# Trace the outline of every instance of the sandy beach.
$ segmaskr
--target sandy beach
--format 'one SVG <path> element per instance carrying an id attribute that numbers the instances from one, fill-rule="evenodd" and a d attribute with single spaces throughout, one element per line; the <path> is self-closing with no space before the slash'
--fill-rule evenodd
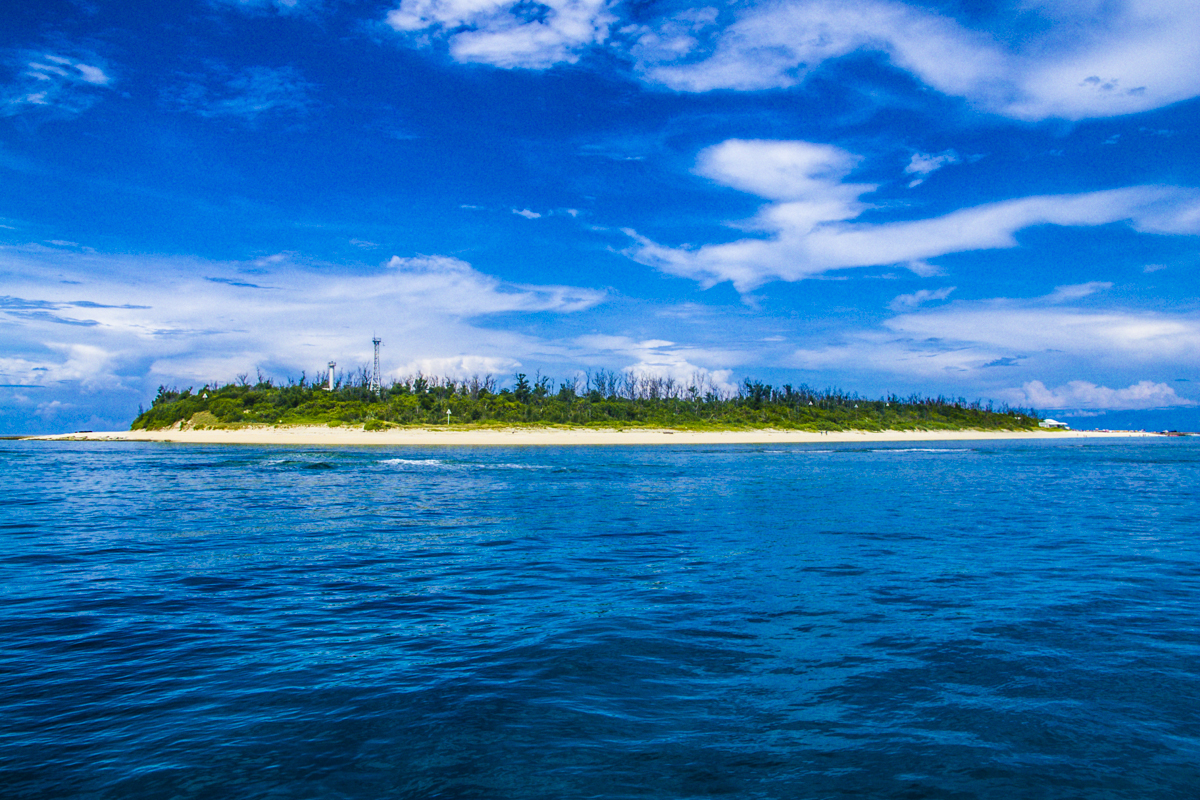
<path id="1" fill-rule="evenodd" d="M 164 442 L 195 444 L 256 444 L 346 446 L 510 446 L 760 444 L 855 442 L 939 442 L 985 440 L 1062 440 L 1067 439 L 1157 436 L 1152 433 L 1137 431 L 852 431 L 817 433 L 780 430 L 722 431 L 693 431 L 654 429 L 518 428 L 486 429 L 397 429 L 369 432 L 350 427 L 293 426 L 281 427 L 260 426 L 233 429 L 85 432 L 28 438 L 52 441 Z"/>

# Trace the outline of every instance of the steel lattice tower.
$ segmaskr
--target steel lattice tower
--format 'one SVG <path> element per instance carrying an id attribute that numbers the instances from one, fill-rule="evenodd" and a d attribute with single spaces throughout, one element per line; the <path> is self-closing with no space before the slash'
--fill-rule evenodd
<path id="1" fill-rule="evenodd" d="M 374 347 L 374 359 L 373 370 L 371 380 L 371 390 L 378 393 L 381 389 L 380 370 L 380 359 L 379 350 L 381 343 L 381 339 L 377 336 L 372 339 Z"/>

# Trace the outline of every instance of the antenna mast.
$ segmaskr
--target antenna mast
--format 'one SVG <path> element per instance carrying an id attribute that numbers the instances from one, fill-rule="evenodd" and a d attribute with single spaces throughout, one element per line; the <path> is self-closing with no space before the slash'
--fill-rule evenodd
<path id="1" fill-rule="evenodd" d="M 374 347 L 374 362 L 370 388 L 373 392 L 377 393 L 381 391 L 380 371 L 380 360 L 379 349 L 381 344 L 381 340 L 377 335 L 372 340 Z"/>

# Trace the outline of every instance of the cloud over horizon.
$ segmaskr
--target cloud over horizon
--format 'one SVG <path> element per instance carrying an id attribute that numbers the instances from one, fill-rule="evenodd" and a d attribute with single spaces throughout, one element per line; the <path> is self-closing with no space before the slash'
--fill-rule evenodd
<path id="1" fill-rule="evenodd" d="M 918 308 L 928 295 L 892 305 L 897 314 L 883 321 L 878 327 L 843 331 L 835 344 L 797 349 L 792 362 L 805 369 L 852 367 L 928 378 L 941 374 L 977 375 L 998 364 L 1033 361 L 1046 370 L 1063 361 L 1138 370 L 1161 369 L 1177 363 L 1193 363 L 1200 358 L 1200 318 L 1193 314 L 1166 314 L 1128 310 L 1099 311 L 1065 307 L 1053 296 L 1028 300 L 961 301 L 928 309 Z"/>
<path id="2" fill-rule="evenodd" d="M 1142 410 L 1195 406 L 1196 402 L 1186 398 L 1179 397 L 1170 385 L 1144 380 L 1123 389 L 1114 389 L 1084 381 L 1076 380 L 1050 390 L 1041 381 L 1032 381 L 1023 385 L 1019 390 L 1009 390 L 1005 398 L 1016 405 L 1050 410 Z"/>
<path id="3" fill-rule="evenodd" d="M 469 263 L 446 256 L 393 257 L 384 267 L 350 272 L 315 263 L 298 263 L 288 257 L 250 262 L 215 262 L 193 258 L 149 258 L 72 255 L 45 249 L 18 251 L 8 248 L 0 252 L 0 268 L 10 276 L 6 288 L 15 294 L 0 304 L 0 320 L 19 323 L 24 344 L 18 356 L 0 360 L 0 383 L 49 385 L 74 381 L 93 388 L 120 388 L 143 368 L 154 381 L 222 381 L 260 366 L 273 375 L 320 369 L 330 357 L 348 367 L 369 363 L 371 335 L 384 337 L 393 359 L 439 358 L 448 363 L 510 363 L 513 356 L 536 346 L 532 338 L 480 325 L 477 321 L 492 315 L 519 312 L 575 313 L 603 301 L 604 292 L 563 286 L 512 286 L 474 269 Z"/>

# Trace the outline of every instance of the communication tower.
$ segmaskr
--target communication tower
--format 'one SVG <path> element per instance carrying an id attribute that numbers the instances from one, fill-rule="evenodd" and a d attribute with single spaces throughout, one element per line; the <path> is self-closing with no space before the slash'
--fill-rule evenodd
<path id="1" fill-rule="evenodd" d="M 374 362 L 370 388 L 374 392 L 378 393 L 381 389 L 380 372 L 380 360 L 379 349 L 381 344 L 381 340 L 377 335 L 372 340 L 374 347 Z"/>

